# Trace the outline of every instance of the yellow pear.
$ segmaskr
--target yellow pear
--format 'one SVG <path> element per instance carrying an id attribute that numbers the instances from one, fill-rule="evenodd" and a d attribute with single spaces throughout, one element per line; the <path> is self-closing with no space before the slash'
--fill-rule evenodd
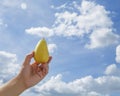
<path id="1" fill-rule="evenodd" d="M 34 51 L 34 60 L 38 63 L 39 63 L 43 64 L 47 62 L 49 58 L 49 54 L 47 44 L 45 39 L 44 38 L 40 40 L 37 44 Z"/>

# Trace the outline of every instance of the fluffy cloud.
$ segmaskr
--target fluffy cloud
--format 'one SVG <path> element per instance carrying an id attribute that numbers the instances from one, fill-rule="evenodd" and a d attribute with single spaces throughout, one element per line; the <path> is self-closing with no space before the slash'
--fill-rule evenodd
<path id="1" fill-rule="evenodd" d="M 52 76 L 48 81 L 43 83 L 43 84 L 39 86 L 39 85 L 33 88 L 32 91 L 33 91 L 40 94 L 40 96 L 54 96 L 52 95 L 59 96 L 111 96 L 111 94 L 118 92 L 120 92 L 120 69 L 116 64 L 112 64 L 108 66 L 107 66 L 104 73 L 106 74 L 102 76 L 100 76 L 95 78 L 92 76 L 91 75 L 76 79 L 72 81 L 66 82 L 63 80 L 62 79 L 63 75 L 61 74 L 56 75 L 58 76 Z M 120 45 L 118 46 L 117 46 L 116 50 L 116 54 L 119 55 L 118 53 L 120 53 L 119 50 L 120 52 L 119 48 L 120 50 Z"/>
<path id="2" fill-rule="evenodd" d="M 70 82 L 64 82 L 62 79 L 62 74 L 59 74 L 56 76 L 51 77 L 51 79 L 47 81 L 47 82 L 42 85 L 38 86 L 35 87 L 34 92 L 40 93 L 40 96 L 54 96 L 52 95 L 59 96 L 110 96 L 111 93 L 115 92 L 120 91 L 120 84 L 119 86 L 120 81 L 120 77 L 118 76 L 107 76 L 109 75 L 99 77 L 97 78 L 91 77 L 93 76 L 88 76 L 78 79 L 75 80 Z"/>
<path id="3" fill-rule="evenodd" d="M 120 63 L 120 45 L 118 45 L 116 49 L 116 62 Z"/>
<path id="4" fill-rule="evenodd" d="M 119 36 L 113 33 L 112 34 L 112 30 L 107 28 L 100 28 L 102 29 L 98 29 L 94 30 L 94 31 L 90 36 L 90 44 L 86 44 L 86 47 L 90 48 L 94 48 L 103 47 L 113 44 L 117 44 L 118 42 Z"/>
<path id="5" fill-rule="evenodd" d="M 53 76 L 46 82 L 45 82 L 41 85 L 40 86 L 38 85 L 32 89 L 33 92 L 41 94 L 39 95 L 42 96 L 54 96 L 52 95 L 59 96 L 109 96 L 113 93 L 118 92 L 120 92 L 120 70 L 117 66 L 116 64 L 112 64 L 108 66 L 107 66 L 104 73 L 105 73 L 105 75 L 97 77 L 98 78 L 95 78 L 92 76 L 91 75 L 76 79 L 72 81 L 66 82 L 63 80 L 62 79 L 63 75 L 61 74 L 56 75 L 58 76 Z M 118 45 L 117 49 L 119 47 Z"/>
<path id="6" fill-rule="evenodd" d="M 113 76 L 117 75 L 115 76 L 120 76 L 120 69 L 117 68 L 116 64 L 112 64 L 110 65 L 106 68 L 105 73 L 107 75 L 115 75 Z"/>
<path id="7" fill-rule="evenodd" d="M 41 27 L 33 28 L 33 27 L 29 29 L 24 30 L 27 31 L 25 32 L 32 35 L 36 35 L 42 37 L 48 37 L 53 36 L 53 30 L 46 27 Z"/>
<path id="8" fill-rule="evenodd" d="M 55 53 L 53 52 L 57 49 L 57 45 L 55 44 L 48 44 L 48 49 L 50 53 Z"/>
<path id="9" fill-rule="evenodd" d="M 60 10 L 61 8 L 65 10 L 55 13 L 56 20 L 55 21 L 51 28 L 43 27 L 31 28 L 26 30 L 27 33 L 40 36 L 50 37 L 55 35 L 60 36 L 66 36 L 64 37 L 72 36 L 76 36 L 81 38 L 82 37 L 87 36 L 88 39 L 89 37 L 89 41 L 84 45 L 88 48 L 95 48 L 104 47 L 112 44 L 116 44 L 118 41 L 119 37 L 118 35 L 114 33 L 113 23 L 109 15 L 110 15 L 110 12 L 106 10 L 104 6 L 97 4 L 96 3 L 91 1 L 83 0 L 80 5 L 75 2 L 74 2 L 71 4 L 65 4 L 61 5 L 58 9 Z"/>
<path id="10" fill-rule="evenodd" d="M 17 60 L 16 54 L 8 53 L 10 52 L 0 51 L 0 67 L 1 65 L 0 70 L 0 80 L 4 80 L 3 81 L 8 79 L 15 75 L 19 67 L 19 66 L 20 65 L 16 64 L 16 60 Z"/>

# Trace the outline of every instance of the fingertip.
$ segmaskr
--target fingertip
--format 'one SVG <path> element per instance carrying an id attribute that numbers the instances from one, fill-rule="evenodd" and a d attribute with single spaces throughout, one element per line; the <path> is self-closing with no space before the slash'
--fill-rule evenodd
<path id="1" fill-rule="evenodd" d="M 49 56 L 49 61 L 48 59 L 47 64 L 49 64 L 52 59 L 52 56 Z"/>
<path id="2" fill-rule="evenodd" d="M 52 59 L 52 56 L 49 56 L 50 59 Z"/>
<path id="3" fill-rule="evenodd" d="M 31 55 L 33 58 L 34 54 L 34 51 L 33 51 L 30 53 L 28 54 Z"/>
<path id="4" fill-rule="evenodd" d="M 30 62 L 30 61 L 34 55 L 32 51 L 31 53 L 27 54 L 25 60 L 26 61 Z"/>
<path id="5" fill-rule="evenodd" d="M 34 56 L 34 51 L 33 51 L 29 53 L 28 52 L 27 56 Z"/>
<path id="6" fill-rule="evenodd" d="M 48 65 L 52 59 L 52 56 L 49 56 L 49 58 L 47 62 L 45 63 L 40 63 L 43 65 Z"/>

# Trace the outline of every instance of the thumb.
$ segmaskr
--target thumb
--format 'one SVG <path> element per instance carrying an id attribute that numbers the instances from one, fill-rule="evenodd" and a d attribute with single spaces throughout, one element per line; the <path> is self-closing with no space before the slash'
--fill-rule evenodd
<path id="1" fill-rule="evenodd" d="M 49 56 L 49 61 L 48 59 L 47 64 L 49 64 L 52 59 L 52 56 Z"/>
<path id="2" fill-rule="evenodd" d="M 26 55 L 23 65 L 29 65 L 31 60 L 34 55 L 34 52 L 31 53 L 27 55 Z"/>
<path id="3" fill-rule="evenodd" d="M 49 58 L 47 62 L 45 63 L 41 63 L 44 65 L 48 65 L 52 59 L 52 56 L 49 56 Z"/>

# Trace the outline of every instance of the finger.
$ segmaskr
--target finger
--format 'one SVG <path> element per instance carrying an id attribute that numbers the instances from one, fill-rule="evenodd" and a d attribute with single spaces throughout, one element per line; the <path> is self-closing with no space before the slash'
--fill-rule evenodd
<path id="1" fill-rule="evenodd" d="M 39 66 L 38 66 L 37 70 L 37 74 L 41 79 L 45 77 L 46 75 L 47 73 L 48 75 L 49 66 L 48 65 L 52 59 L 52 56 L 50 56 L 48 62 L 44 64 L 42 64 Z"/>
<path id="2" fill-rule="evenodd" d="M 37 71 L 40 72 L 41 70 L 41 72 L 45 70 L 47 70 L 48 72 L 49 68 L 48 64 L 40 64 L 42 65 L 38 66 Z"/>
<path id="3" fill-rule="evenodd" d="M 36 62 L 35 62 L 31 64 L 32 69 L 32 73 L 35 74 L 36 74 L 38 69 L 38 64 L 37 66 Z"/>
<path id="4" fill-rule="evenodd" d="M 45 67 L 44 69 L 43 67 L 43 73 L 46 74 L 48 73 L 49 67 Z"/>
<path id="5" fill-rule="evenodd" d="M 43 68 L 41 71 L 41 68 L 39 72 L 37 72 L 37 73 L 40 78 L 44 78 L 47 74 L 48 72 L 48 68 Z"/>
<path id="6" fill-rule="evenodd" d="M 48 64 L 44 64 L 42 67 L 42 72 L 46 74 L 47 74 L 49 69 L 49 65 Z"/>
<path id="7" fill-rule="evenodd" d="M 40 68 L 44 70 L 45 69 L 46 69 L 48 74 L 49 66 L 50 65 L 48 65 L 52 59 L 52 56 L 49 56 L 49 61 L 48 59 L 47 63 L 43 64 L 42 63 L 40 67 L 42 67 Z"/>
<path id="8" fill-rule="evenodd" d="M 37 70 L 38 65 L 35 63 L 34 63 L 31 65 L 34 70 Z"/>
<path id="9" fill-rule="evenodd" d="M 42 63 L 43 65 L 48 64 L 49 64 L 52 59 L 52 56 L 49 56 L 49 58 L 47 62 L 46 63 Z"/>
<path id="10" fill-rule="evenodd" d="M 49 64 L 52 59 L 52 56 L 49 56 L 49 61 L 48 59 L 47 64 Z"/>
<path id="11" fill-rule="evenodd" d="M 34 55 L 33 51 L 32 53 L 31 53 L 27 55 L 26 55 L 24 63 L 24 65 L 26 65 L 30 64 L 30 62 L 32 58 Z"/>

